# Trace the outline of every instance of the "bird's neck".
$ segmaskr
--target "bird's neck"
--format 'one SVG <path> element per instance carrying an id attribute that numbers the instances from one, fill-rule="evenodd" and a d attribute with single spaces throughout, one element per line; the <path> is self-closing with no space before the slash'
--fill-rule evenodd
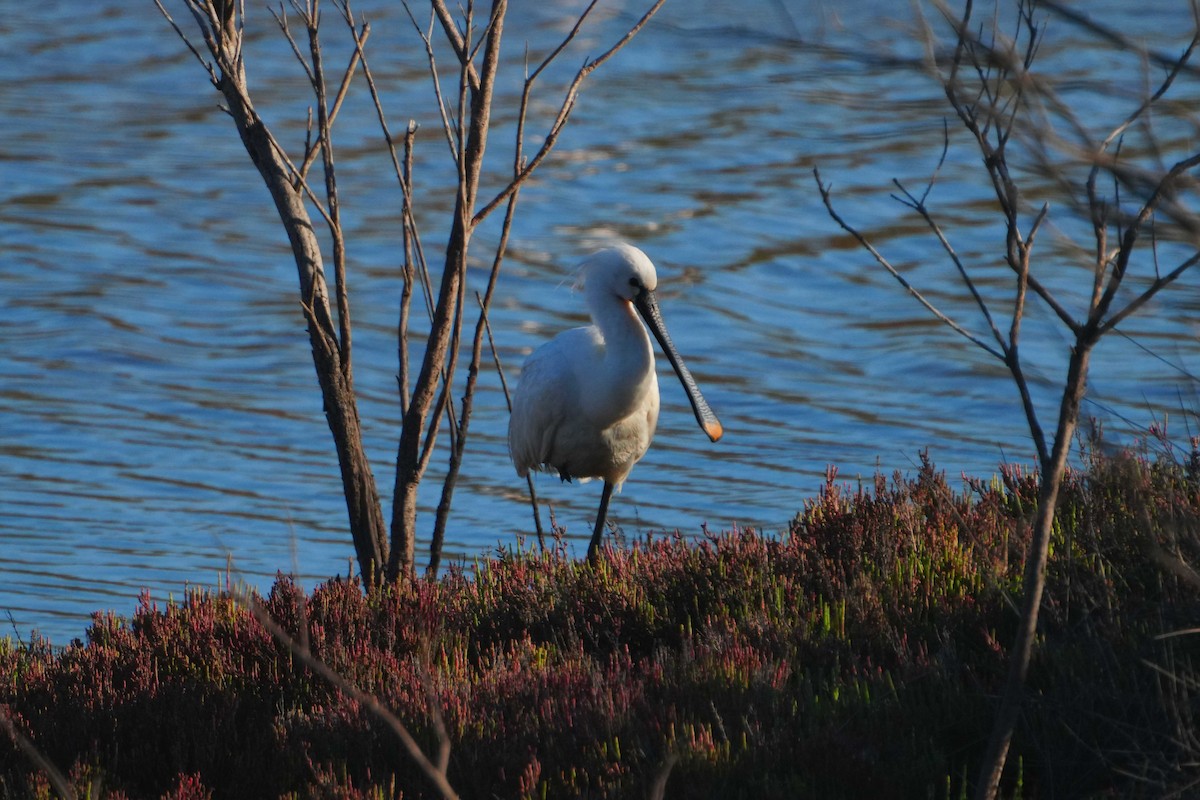
<path id="1" fill-rule="evenodd" d="M 609 306 L 603 314 L 594 314 L 594 319 L 604 340 L 604 353 L 598 368 L 603 371 L 603 380 L 593 384 L 602 395 L 590 399 L 593 408 L 606 408 L 615 420 L 626 416 L 637 408 L 657 381 L 652 344 L 646 329 L 630 303 L 626 301 L 619 301 Z"/>
<path id="2" fill-rule="evenodd" d="M 647 331 L 631 302 L 620 300 L 610 304 L 605 313 L 593 317 L 605 341 L 605 362 L 608 367 L 617 369 L 646 370 L 648 365 L 653 365 L 653 352 L 651 340 Z"/>

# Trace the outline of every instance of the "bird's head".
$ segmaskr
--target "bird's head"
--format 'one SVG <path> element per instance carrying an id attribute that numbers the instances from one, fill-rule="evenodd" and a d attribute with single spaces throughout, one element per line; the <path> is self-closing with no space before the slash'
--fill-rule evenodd
<path id="1" fill-rule="evenodd" d="M 716 441 L 722 436 L 723 428 L 703 398 L 694 380 L 672 342 L 662 318 L 656 298 L 657 278 L 655 269 L 649 258 L 638 248 L 621 243 L 596 252 L 583 265 L 584 278 L 588 301 L 595 321 L 605 315 L 605 308 L 611 308 L 613 297 L 631 304 L 659 343 L 683 385 L 699 424 L 712 441 Z"/>
<path id="2" fill-rule="evenodd" d="M 657 276 L 653 263 L 641 250 L 631 245 L 620 243 L 595 252 L 583 263 L 583 276 L 586 290 L 589 296 L 598 299 L 614 296 L 629 302 L 635 301 L 638 297 L 654 291 L 657 286 Z"/>

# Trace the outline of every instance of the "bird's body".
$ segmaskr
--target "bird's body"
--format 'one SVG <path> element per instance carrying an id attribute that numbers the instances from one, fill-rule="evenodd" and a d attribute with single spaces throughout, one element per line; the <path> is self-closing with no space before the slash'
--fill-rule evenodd
<path id="1" fill-rule="evenodd" d="M 645 454 L 655 431 L 659 409 L 659 392 L 656 378 L 630 361 L 645 362 L 654 367 L 648 337 L 637 359 L 614 358 L 613 350 L 597 327 L 591 326 L 564 332 L 531 355 L 524 365 L 510 425 L 510 449 L 518 474 L 524 477 L 530 469 L 554 468 L 564 480 L 600 478 L 619 487 L 637 461 Z M 601 391 L 612 388 L 623 389 L 620 393 Z M 579 358 L 580 353 L 592 353 L 594 357 Z M 626 384 L 620 376 L 627 375 L 631 380 Z"/>
<path id="2" fill-rule="evenodd" d="M 588 557 L 595 557 L 612 488 L 619 488 L 633 467 L 646 454 L 656 428 L 660 402 L 653 347 L 639 314 L 651 327 L 683 383 L 700 424 L 714 442 L 723 432 L 672 344 L 660 317 L 654 293 L 658 280 L 652 263 L 638 248 L 620 244 L 594 254 L 584 265 L 584 285 L 593 325 L 563 332 L 528 356 L 515 392 L 509 430 L 509 450 L 518 474 L 524 476 L 532 469 L 553 469 L 565 480 L 599 478 L 606 484 Z"/>

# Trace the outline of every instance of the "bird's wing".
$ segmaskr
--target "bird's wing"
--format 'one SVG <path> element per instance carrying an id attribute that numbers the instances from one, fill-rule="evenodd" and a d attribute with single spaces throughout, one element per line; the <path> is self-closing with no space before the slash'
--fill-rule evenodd
<path id="1" fill-rule="evenodd" d="M 532 353 L 523 366 L 519 382 L 513 396 L 513 406 L 509 427 L 509 453 L 519 475 L 525 476 L 530 469 L 541 469 L 550 465 L 562 426 L 570 419 L 579 403 L 578 379 L 575 373 L 573 353 L 596 346 L 589 329 L 579 328 L 562 333 Z"/>

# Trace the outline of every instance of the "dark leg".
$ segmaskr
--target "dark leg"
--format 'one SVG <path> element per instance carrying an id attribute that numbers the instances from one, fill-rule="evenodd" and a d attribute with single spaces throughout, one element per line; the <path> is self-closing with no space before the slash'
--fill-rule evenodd
<path id="1" fill-rule="evenodd" d="M 589 563 L 595 563 L 599 546 L 604 532 L 608 506 L 613 489 L 612 483 L 605 480 L 592 539 L 589 545 L 587 557 Z"/>

